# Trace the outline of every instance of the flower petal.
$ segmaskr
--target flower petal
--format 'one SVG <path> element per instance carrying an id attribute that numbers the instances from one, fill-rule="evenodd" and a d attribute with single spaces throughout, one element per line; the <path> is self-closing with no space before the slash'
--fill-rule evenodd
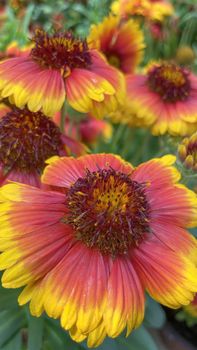
<path id="1" fill-rule="evenodd" d="M 93 154 L 91 155 L 87 155 L 80 157 L 77 159 L 65 157 L 63 158 L 53 157 L 47 161 L 49 164 L 45 169 L 42 178 L 42 182 L 48 184 L 55 186 L 65 187 L 69 187 L 80 178 L 85 176 L 87 169 L 92 172 L 101 169 L 107 169 L 110 167 L 117 171 L 123 172 L 130 175 L 133 170 L 132 166 L 119 157 L 111 154 L 99 154 L 95 155 Z"/>
<path id="2" fill-rule="evenodd" d="M 33 112 L 37 112 L 38 110 L 42 109 L 45 115 L 51 116 L 56 112 L 60 110 L 65 99 L 65 89 L 63 80 L 59 71 L 51 69 L 44 69 L 34 62 L 28 57 L 17 57 L 4 61 L 0 63 L 0 94 L 3 98 L 7 97 L 11 98 L 12 101 L 17 107 L 22 108 L 27 104 L 29 109 Z"/>
<path id="3" fill-rule="evenodd" d="M 176 225 L 182 227 L 193 227 L 197 225 L 197 197 L 195 193 L 184 186 L 185 185 L 177 184 L 173 186 L 168 186 L 152 191 L 148 188 L 146 192 L 151 208 L 151 216 L 152 220 L 161 219 L 165 220 L 167 222 L 172 222 Z"/>
<path id="4" fill-rule="evenodd" d="M 136 168 L 132 175 L 132 179 L 139 182 L 143 183 L 144 182 L 148 182 L 149 184 L 149 190 L 153 190 L 157 188 L 161 189 L 162 188 L 167 185 L 168 186 L 171 184 L 178 182 L 180 178 L 180 174 L 176 168 L 172 166 L 175 162 L 176 161 L 176 157 L 172 155 L 169 154 L 164 156 L 160 158 L 151 159 L 151 160 L 144 163 L 143 163 Z"/>
<path id="5" fill-rule="evenodd" d="M 132 256 L 133 263 L 143 285 L 155 300 L 171 308 L 177 308 L 183 305 L 187 305 L 193 298 L 193 294 L 197 289 L 197 270 L 193 263 L 186 258 L 183 254 L 174 252 L 161 243 L 151 240 L 144 242 L 137 248 L 133 251 Z"/>
<path id="6" fill-rule="evenodd" d="M 87 333 L 96 328 L 100 323 L 102 316 L 104 304 L 104 296 L 106 291 L 109 269 L 108 258 L 103 257 L 98 251 L 86 247 L 78 241 L 70 250 L 52 272 L 47 275 L 45 286 L 45 296 L 44 307 L 48 315 L 55 318 L 61 316 L 61 325 L 66 329 L 71 329 L 76 324 L 77 329 L 82 333 Z"/>
<path id="7" fill-rule="evenodd" d="M 66 95 L 69 103 L 72 107 L 80 112 L 85 113 L 89 112 L 92 108 L 92 100 L 94 101 L 101 102 L 105 99 L 105 95 L 114 95 L 115 91 L 112 85 L 108 81 L 108 80 L 92 71 L 77 68 L 72 71 L 70 76 L 66 78 Z"/>
<path id="8" fill-rule="evenodd" d="M 108 285 L 106 300 L 106 304 L 105 311 L 103 316 L 106 330 L 108 335 L 111 337 L 115 337 L 119 335 L 127 325 L 127 335 L 142 322 L 144 315 L 144 293 L 141 284 L 135 271 L 130 261 L 126 258 L 122 257 L 118 257 L 114 262 L 110 276 L 109 280 Z"/>

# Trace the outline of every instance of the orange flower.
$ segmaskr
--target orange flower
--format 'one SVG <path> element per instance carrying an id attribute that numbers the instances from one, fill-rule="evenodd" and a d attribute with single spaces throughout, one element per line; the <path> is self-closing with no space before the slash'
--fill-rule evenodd
<path id="1" fill-rule="evenodd" d="M 174 135 L 189 135 L 197 129 L 197 77 L 190 72 L 172 63 L 165 62 L 160 64 L 153 64 L 144 75 L 139 74 L 128 76 L 127 81 L 127 89 L 130 101 L 130 107 L 135 115 L 140 120 L 142 124 L 151 126 L 152 133 L 155 135 L 161 135 L 167 133 Z"/>
<path id="2" fill-rule="evenodd" d="M 133 73 L 140 62 L 142 58 L 143 54 L 143 50 L 145 46 L 143 33 L 140 28 L 137 22 L 130 20 L 126 22 L 120 22 L 118 17 L 110 16 L 105 18 L 102 22 L 97 25 L 92 26 L 88 40 L 90 47 L 95 48 L 101 51 L 105 56 L 110 64 L 115 67 L 120 69 L 124 73 Z"/>
<path id="3" fill-rule="evenodd" d="M 65 156 L 74 153 L 77 155 L 83 154 L 85 150 L 84 146 L 78 142 L 60 133 L 59 129 L 52 120 L 44 115 L 40 112 L 33 113 L 26 109 L 22 110 L 15 107 L 11 108 L 4 104 L 0 104 L 0 186 L 9 180 L 25 183 L 36 186 L 40 186 L 40 177 L 45 165 L 45 161 L 50 157 L 54 155 Z"/>
<path id="4" fill-rule="evenodd" d="M 65 100 L 75 109 L 81 112 L 87 112 L 92 111 L 95 115 L 99 117 L 103 115 L 109 110 L 114 110 L 117 106 L 117 101 L 121 101 L 124 88 L 124 82 L 120 72 L 108 65 L 101 55 L 95 50 L 90 50 L 87 45 L 86 41 L 75 39 L 70 32 L 58 32 L 50 36 L 42 30 L 37 29 L 32 40 L 34 44 L 29 56 L 12 58 L 0 63 L 0 96 L 4 98 L 9 97 L 10 101 L 20 108 L 22 108 L 27 104 L 29 110 L 35 112 L 42 110 L 45 115 L 51 116 L 56 112 L 60 110 Z"/>
<path id="5" fill-rule="evenodd" d="M 10 184 L 0 188 L 0 250 L 3 252 L 0 257 L 0 269 L 6 269 L 1 280 L 4 288 L 15 288 L 26 286 L 19 297 L 20 305 L 30 302 L 30 310 L 33 315 L 38 316 L 45 310 L 50 317 L 61 318 L 61 325 L 70 332 L 71 337 L 79 342 L 87 338 L 88 346 L 98 346 L 106 336 L 116 337 L 127 327 L 127 335 L 142 322 L 144 313 L 144 291 L 147 290 L 154 299 L 163 304 L 173 308 L 188 304 L 197 290 L 197 271 L 195 266 L 197 249 L 196 240 L 184 229 L 197 224 L 197 199 L 195 194 L 182 185 L 176 184 L 181 176 L 173 166 L 175 156 L 168 155 L 160 159 L 154 159 L 142 164 L 135 169 L 119 157 L 109 154 L 85 155 L 77 159 L 53 157 L 45 169 L 42 179 L 43 183 L 56 189 L 56 191 L 44 190 L 21 184 Z"/>

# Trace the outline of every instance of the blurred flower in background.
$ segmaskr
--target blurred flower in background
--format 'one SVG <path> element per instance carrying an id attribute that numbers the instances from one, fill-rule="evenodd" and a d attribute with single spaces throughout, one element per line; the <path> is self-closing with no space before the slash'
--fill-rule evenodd
<path id="1" fill-rule="evenodd" d="M 5 51 L 0 52 L 0 59 L 4 59 L 11 58 L 15 57 L 28 56 L 31 50 L 31 46 L 30 45 L 26 45 L 22 47 L 19 46 L 17 41 L 12 41 L 7 47 Z"/>
<path id="2" fill-rule="evenodd" d="M 117 0 L 119 1 L 114 1 L 112 4 L 112 12 L 115 14 L 120 16 L 124 18 L 130 16 L 138 16 L 143 17 L 147 20 L 153 20 L 162 21 L 167 17 L 172 15 L 174 11 L 172 4 L 168 1 L 164 0 Z"/>
<path id="3" fill-rule="evenodd" d="M 109 122 L 105 120 L 101 120 L 97 119 L 92 116 L 88 115 L 84 116 L 81 120 L 75 121 L 71 116 L 67 115 L 65 118 L 64 125 L 64 133 L 69 136 L 70 136 L 74 139 L 79 140 L 87 144 L 93 144 L 97 143 L 100 139 L 104 139 L 107 142 L 109 142 L 112 136 L 113 130 L 112 126 Z M 55 123 L 59 126 L 60 126 L 61 122 L 61 115 L 58 111 L 58 113 L 56 113 L 53 119 Z"/>
<path id="4" fill-rule="evenodd" d="M 184 138 L 178 147 L 178 153 L 179 157 L 185 166 L 185 167 L 194 171 L 195 172 L 197 172 L 197 132 L 196 132 L 189 137 L 185 138 Z"/>
<path id="5" fill-rule="evenodd" d="M 127 79 L 128 88 L 127 88 L 130 99 L 130 105 L 133 110 L 133 112 L 137 117 L 151 126 L 151 130 L 154 135 L 161 135 L 167 133 L 174 135 L 188 135 L 195 131 L 197 127 L 197 77 L 189 71 L 171 62 L 165 62 L 151 65 L 146 74 L 138 74 L 132 75 Z"/>
<path id="6" fill-rule="evenodd" d="M 141 61 L 143 56 L 143 50 L 145 46 L 143 33 L 139 26 L 139 24 L 133 20 L 130 20 L 126 22 L 121 22 L 119 18 L 111 15 L 105 18 L 102 22 L 97 25 L 92 25 L 88 39 L 89 45 L 91 48 L 95 48 L 99 50 L 104 54 L 107 59 L 109 64 L 119 69 L 124 73 L 133 73 Z"/>

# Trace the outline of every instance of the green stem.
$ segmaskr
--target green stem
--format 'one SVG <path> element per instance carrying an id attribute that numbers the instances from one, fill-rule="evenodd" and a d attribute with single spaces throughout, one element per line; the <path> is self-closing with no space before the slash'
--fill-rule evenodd
<path id="1" fill-rule="evenodd" d="M 121 152 L 121 156 L 125 159 L 128 154 L 128 150 L 129 152 L 131 147 L 131 142 L 133 138 L 134 134 L 134 129 L 133 129 L 129 127 L 128 127 L 125 132 L 124 135 L 124 144 L 123 148 Z"/>
<path id="2" fill-rule="evenodd" d="M 65 125 L 66 116 L 67 108 L 66 104 L 65 102 L 61 110 L 61 114 L 60 125 L 60 130 L 63 134 L 64 133 Z"/>
<path id="3" fill-rule="evenodd" d="M 111 144 L 111 147 L 110 147 L 112 151 L 112 152 L 117 150 L 117 146 L 118 142 L 120 139 L 121 137 L 122 139 L 125 127 L 125 124 L 119 124 L 117 128 L 115 134 L 114 132 L 113 140 Z"/>

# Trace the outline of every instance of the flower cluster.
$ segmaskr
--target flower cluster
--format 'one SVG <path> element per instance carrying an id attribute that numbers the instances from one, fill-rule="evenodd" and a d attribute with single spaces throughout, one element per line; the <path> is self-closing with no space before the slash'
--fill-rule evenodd
<path id="1" fill-rule="evenodd" d="M 12 41 L 2 53 L 0 59 L 0 268 L 2 275 L 2 287 L 7 288 L 22 288 L 18 301 L 20 305 L 29 304 L 31 315 L 39 317 L 45 312 L 49 317 L 60 320 L 62 328 L 68 331 L 72 339 L 78 343 L 86 339 L 88 347 L 98 347 L 107 337 L 116 338 L 124 331 L 127 336 L 142 323 L 144 317 L 146 292 L 156 301 L 170 308 L 184 307 L 188 310 L 196 303 L 196 299 L 191 303 L 197 291 L 197 241 L 188 230 L 197 225 L 197 199 L 195 188 L 185 176 L 181 162 L 194 173 L 197 169 L 197 77 L 190 67 L 178 62 L 176 52 L 173 59 L 146 60 L 146 50 L 149 44 L 143 31 L 144 22 L 163 24 L 173 13 L 173 6 L 166 0 L 126 1 L 113 2 L 109 15 L 90 27 L 88 35 L 82 39 L 72 31 L 64 29 L 48 32 L 42 26 L 30 31 L 30 43 L 22 47 Z M 178 146 L 178 159 L 172 154 Z M 21 2 L 13 1 L 16 7 Z"/>

